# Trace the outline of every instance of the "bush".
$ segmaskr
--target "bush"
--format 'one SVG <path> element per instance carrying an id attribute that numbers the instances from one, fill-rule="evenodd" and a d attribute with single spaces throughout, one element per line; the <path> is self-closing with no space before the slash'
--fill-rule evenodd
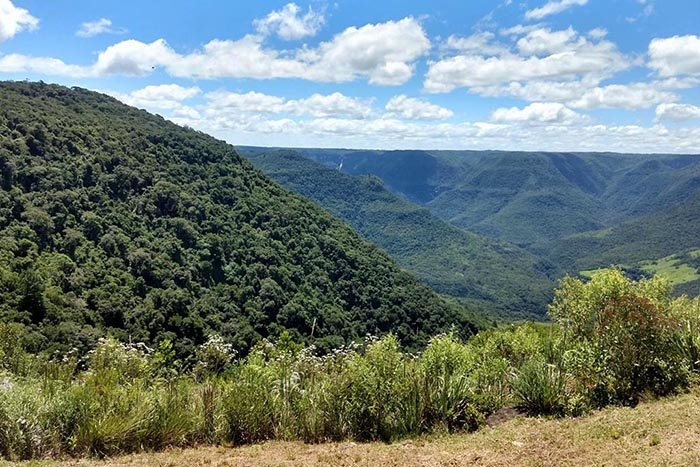
<path id="1" fill-rule="evenodd" d="M 549 312 L 562 328 L 563 345 L 566 350 L 564 360 L 567 369 L 582 390 L 587 391 L 593 404 L 600 406 L 613 402 L 635 404 L 642 393 L 649 391 L 656 395 L 666 394 L 688 383 L 690 364 L 679 343 L 683 337 L 680 323 L 671 306 L 669 283 L 662 279 L 643 279 L 638 282 L 630 281 L 620 270 L 612 269 L 597 274 L 587 283 L 567 277 L 556 292 Z"/>
<path id="2" fill-rule="evenodd" d="M 572 279 L 564 280 L 551 308 L 555 325 L 524 324 L 483 332 L 465 343 L 451 333 L 434 337 L 419 356 L 405 353 L 394 335 L 371 339 L 318 356 L 316 347 L 304 347 L 285 333 L 275 342 L 261 340 L 244 359 L 234 360 L 233 346 L 215 335 L 199 348 L 189 368 L 179 362 L 174 351 L 177 344 L 163 339 L 155 353 L 142 344 L 123 344 L 112 338 L 103 339 L 81 360 L 76 353 L 29 356 L 22 348 L 22 329 L 0 324 L 0 456 L 12 460 L 89 455 L 97 456 L 202 443 L 250 443 L 273 439 L 299 439 L 309 442 L 347 439 L 388 441 L 424 433 L 477 429 L 489 414 L 503 407 L 515 405 L 531 415 L 579 415 L 591 407 L 614 403 L 633 404 L 645 392 L 662 395 L 688 385 L 691 370 L 698 370 L 700 315 L 700 299 L 670 299 L 663 280 L 629 281 L 613 269 L 586 283 Z"/>
<path id="3" fill-rule="evenodd" d="M 565 378 L 560 369 L 556 365 L 547 363 L 538 358 L 533 358 L 525 363 L 513 378 L 512 387 L 521 407 L 528 413 L 534 415 L 564 415 L 567 405 L 567 399 L 565 391 Z"/>

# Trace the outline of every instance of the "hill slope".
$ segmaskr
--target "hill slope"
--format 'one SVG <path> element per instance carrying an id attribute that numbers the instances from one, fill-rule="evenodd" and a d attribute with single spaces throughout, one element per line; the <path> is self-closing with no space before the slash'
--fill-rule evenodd
<path id="1" fill-rule="evenodd" d="M 303 155 L 353 175 L 372 174 L 380 177 L 388 188 L 410 200 L 422 204 L 439 217 L 461 228 L 524 246 L 558 239 L 578 233 L 609 227 L 642 215 L 654 214 L 681 204 L 700 193 L 700 157 L 690 156 L 571 153 L 531 153 L 496 151 L 371 151 L 300 149 Z"/>
<path id="2" fill-rule="evenodd" d="M 474 308 L 509 318 L 541 317 L 545 310 L 553 283 L 546 275 L 552 268 L 531 254 L 513 245 L 493 240 L 458 229 L 432 215 L 427 209 L 411 203 L 387 190 L 377 176 L 350 176 L 322 165 L 291 151 L 260 152 L 243 150 L 244 154 L 259 168 L 287 188 L 312 199 L 338 217 L 347 221 L 366 238 L 385 250 L 405 268 L 414 273 L 437 291 L 464 301 Z"/>
<path id="3" fill-rule="evenodd" d="M 31 350 L 53 347 L 88 347 L 108 332 L 120 338 L 153 343 L 164 338 L 173 338 L 181 355 L 187 353 L 210 332 L 221 333 L 243 350 L 262 337 L 289 329 L 296 338 L 313 339 L 322 347 L 333 347 L 368 333 L 395 332 L 405 344 L 414 347 L 423 344 L 428 337 L 455 324 L 466 332 L 476 329 L 472 319 L 398 267 L 389 257 L 312 203 L 285 190 L 257 171 L 228 145 L 206 135 L 170 123 L 157 116 L 125 106 L 114 99 L 81 89 L 40 84 L 0 82 L 0 319 L 22 323 L 28 330 Z"/>
<path id="4" fill-rule="evenodd" d="M 544 242 L 533 245 L 532 249 L 559 265 L 565 270 L 573 273 L 583 270 L 587 270 L 617 265 L 644 269 L 649 263 L 666 258 L 700 273 L 700 260 L 693 252 L 700 247 L 700 196 L 696 196 L 666 211 L 635 218 L 606 229 L 577 234 L 552 242 Z M 678 288 L 682 292 L 696 294 L 700 292 L 700 281 L 695 280 Z"/>

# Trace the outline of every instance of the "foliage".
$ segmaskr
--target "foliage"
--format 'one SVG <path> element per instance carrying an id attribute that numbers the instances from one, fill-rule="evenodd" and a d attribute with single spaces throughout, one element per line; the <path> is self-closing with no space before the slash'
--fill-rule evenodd
<path id="1" fill-rule="evenodd" d="M 594 403 L 600 405 L 615 401 L 635 404 L 642 393 L 650 391 L 658 395 L 665 394 L 687 383 L 691 362 L 684 356 L 679 342 L 683 339 L 683 331 L 674 313 L 670 298 L 670 284 L 662 278 L 644 279 L 634 283 L 616 268 L 596 273 L 588 283 L 572 278 L 566 278 L 556 293 L 549 312 L 561 327 L 566 342 L 565 367 L 585 387 Z"/>
<path id="2" fill-rule="evenodd" d="M 0 82 L 0 321 L 21 324 L 26 345 L 33 351 L 78 349 L 83 354 L 109 334 L 121 342 L 138 341 L 157 349 L 162 341 L 171 341 L 176 358 L 191 364 L 196 347 L 215 333 L 244 353 L 261 338 L 278 336 L 287 329 L 294 340 L 308 342 L 327 350 L 370 334 L 383 335 L 392 330 L 403 345 L 418 349 L 433 335 L 456 324 L 465 338 L 476 330 L 475 319 L 460 307 L 448 303 L 395 264 L 391 259 L 317 206 L 280 188 L 240 157 L 230 145 L 119 103 L 115 99 L 82 89 L 36 83 Z"/>
<path id="3" fill-rule="evenodd" d="M 111 338 L 101 339 L 82 361 L 72 352 L 65 355 L 45 354 L 28 357 L 22 348 L 14 348 L 10 361 L 25 361 L 21 375 L 9 371 L 0 377 L 0 455 L 9 460 L 88 455 L 98 456 L 203 443 L 252 443 L 270 439 L 301 440 L 312 442 L 349 439 L 390 441 L 419 434 L 476 430 L 490 414 L 504 407 L 517 406 L 531 415 L 579 415 L 594 407 L 612 403 L 631 404 L 644 393 L 660 395 L 688 386 L 690 371 L 698 371 L 698 299 L 668 299 L 668 284 L 658 279 L 631 282 L 619 270 L 608 270 L 585 283 L 571 278 L 564 281 L 551 308 L 556 325 L 527 324 L 484 331 L 464 343 L 455 333 L 436 335 L 418 355 L 405 352 L 395 336 L 371 337 L 327 353 L 294 341 L 289 334 L 257 343 L 245 357 L 233 358 L 230 341 L 215 335 L 195 349 L 198 362 L 188 368 L 175 360 L 167 340 L 155 351 L 141 344 L 121 343 Z M 17 327 L 0 326 L 0 343 L 18 338 Z"/>
<path id="4" fill-rule="evenodd" d="M 461 230 L 438 218 L 423 207 L 412 203 L 389 191 L 376 176 L 352 176 L 322 165 L 295 152 L 287 151 L 260 152 L 243 149 L 243 154 L 268 175 L 289 189 L 315 201 L 335 215 L 346 221 L 367 239 L 385 250 L 402 266 L 412 272 L 437 291 L 455 298 L 492 316 L 513 319 L 528 317 L 539 318 L 545 313 L 553 283 L 548 276 L 553 268 L 526 251 L 514 245 L 494 240 Z"/>

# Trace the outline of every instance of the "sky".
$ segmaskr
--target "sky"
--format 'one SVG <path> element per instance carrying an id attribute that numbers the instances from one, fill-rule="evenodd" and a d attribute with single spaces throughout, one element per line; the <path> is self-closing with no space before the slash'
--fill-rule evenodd
<path id="1" fill-rule="evenodd" d="M 188 1 L 0 0 L 0 80 L 37 80 L 92 89 L 238 145 L 399 149 L 501 149 L 505 150 L 700 153 L 700 2 L 696 0 L 546 0 L 454 1 L 439 0 L 275 1 L 208 0 Z"/>

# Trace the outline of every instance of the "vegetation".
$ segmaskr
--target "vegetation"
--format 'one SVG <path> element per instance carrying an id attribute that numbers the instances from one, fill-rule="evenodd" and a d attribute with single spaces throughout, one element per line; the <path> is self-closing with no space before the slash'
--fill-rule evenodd
<path id="1" fill-rule="evenodd" d="M 100 338 L 111 335 L 123 342 L 143 342 L 152 347 L 170 340 L 179 359 L 188 358 L 210 333 L 219 334 L 243 353 L 261 338 L 278 336 L 286 329 L 293 338 L 328 350 L 363 338 L 367 333 L 382 335 L 392 331 L 403 345 L 416 349 L 426 344 L 430 336 L 455 326 L 465 337 L 476 330 L 476 319 L 458 307 L 447 303 L 376 248 L 312 203 L 286 191 L 254 169 L 227 144 L 124 105 L 109 97 L 81 89 L 34 83 L 3 82 L 0 87 L 0 321 L 21 324 L 24 342 L 31 351 L 77 349 L 82 353 L 94 347 Z"/>
<path id="2" fill-rule="evenodd" d="M 364 344 L 344 347 L 325 354 L 297 343 L 285 332 L 275 341 L 261 340 L 246 357 L 238 357 L 233 346 L 215 335 L 197 349 L 193 364 L 179 362 L 169 341 L 162 341 L 157 349 L 104 339 L 82 360 L 72 353 L 61 355 L 28 355 L 20 346 L 17 324 L 5 324 L 0 327 L 0 345 L 4 374 L 0 391 L 0 454 L 9 459 L 83 455 L 104 455 L 148 449 L 216 443 L 243 444 L 273 439 L 313 442 L 350 439 L 387 441 L 425 433 L 471 431 L 482 425 L 488 415 L 512 404 L 533 415 L 578 415 L 611 404 L 635 405 L 643 394 L 665 395 L 688 386 L 700 360 L 700 299 L 670 299 L 668 282 L 661 279 L 631 281 L 616 269 L 596 275 L 587 283 L 568 277 L 557 291 L 550 309 L 555 325 L 530 324 L 482 332 L 464 343 L 454 334 L 438 335 L 417 355 L 403 352 L 395 336 L 365 339 Z"/>
<path id="3" fill-rule="evenodd" d="M 548 275 L 558 276 L 617 265 L 639 268 L 639 263 L 684 253 L 700 247 L 696 233 L 700 227 L 699 205 L 700 188 L 700 156 L 563 153 L 534 153 L 491 151 L 365 151 L 329 149 L 298 149 L 304 156 L 351 175 L 371 175 L 379 178 L 386 188 L 429 209 L 432 214 L 465 230 L 523 246 L 539 257 L 542 264 L 550 264 L 556 269 Z M 677 285 L 676 293 L 700 294 L 700 281 L 690 281 Z M 290 188 L 306 184 L 304 176 L 289 172 Z M 327 207 L 342 201 L 329 193 L 334 200 L 322 201 Z M 246 153 L 261 152 L 254 148 L 246 148 Z"/>
<path id="4" fill-rule="evenodd" d="M 383 180 L 387 188 L 429 208 L 432 213 L 464 229 L 521 245 L 544 243 L 578 233 L 613 226 L 640 216 L 658 214 L 691 201 L 698 193 L 700 174 L 700 158 L 696 156 L 510 152 L 502 151 L 387 151 L 298 149 L 303 155 L 352 175 L 374 174 Z"/>
<path id="5" fill-rule="evenodd" d="M 165 452 L 136 454 L 104 460 L 82 461 L 79 465 L 102 466 L 174 465 L 200 466 L 221 465 L 268 465 L 292 467 L 302 464 L 310 467 L 334 465 L 339 466 L 372 467 L 376 466 L 439 467 L 448 465 L 531 466 L 555 465 L 568 466 L 688 466 L 700 464 L 700 389 L 694 388 L 690 393 L 642 403 L 632 409 L 624 407 L 610 407 L 594 413 L 590 417 L 548 419 L 515 417 L 476 433 L 428 436 L 393 444 L 340 442 L 313 445 L 289 441 L 271 441 L 261 444 L 238 447 L 200 447 L 192 449 L 171 449 Z"/>
<path id="6" fill-rule="evenodd" d="M 682 287 L 677 287 L 681 291 L 697 295 L 700 291 L 700 283 L 694 275 L 700 275 L 700 262 L 695 253 L 700 245 L 697 234 L 700 223 L 700 203 L 697 196 L 664 212 L 637 218 L 604 230 L 583 233 L 564 238 L 552 243 L 535 244 L 533 250 L 547 255 L 553 262 L 568 270 L 605 268 L 613 264 L 621 264 L 664 275 Z M 675 261 L 676 265 L 685 264 L 680 271 L 667 261 Z M 677 275 L 682 271 L 683 277 Z"/>
<path id="7" fill-rule="evenodd" d="M 259 152 L 244 149 L 243 154 L 250 158 L 255 165 L 284 186 L 317 202 L 336 216 L 346 221 L 367 239 L 387 251 L 401 266 L 414 273 L 434 290 L 458 299 L 471 309 L 482 310 L 490 316 L 498 316 L 512 319 L 543 318 L 554 284 L 547 274 L 552 273 L 554 268 L 519 247 L 461 230 L 437 218 L 424 208 L 409 202 L 387 190 L 377 176 L 351 176 L 322 165 L 291 151 Z"/>

